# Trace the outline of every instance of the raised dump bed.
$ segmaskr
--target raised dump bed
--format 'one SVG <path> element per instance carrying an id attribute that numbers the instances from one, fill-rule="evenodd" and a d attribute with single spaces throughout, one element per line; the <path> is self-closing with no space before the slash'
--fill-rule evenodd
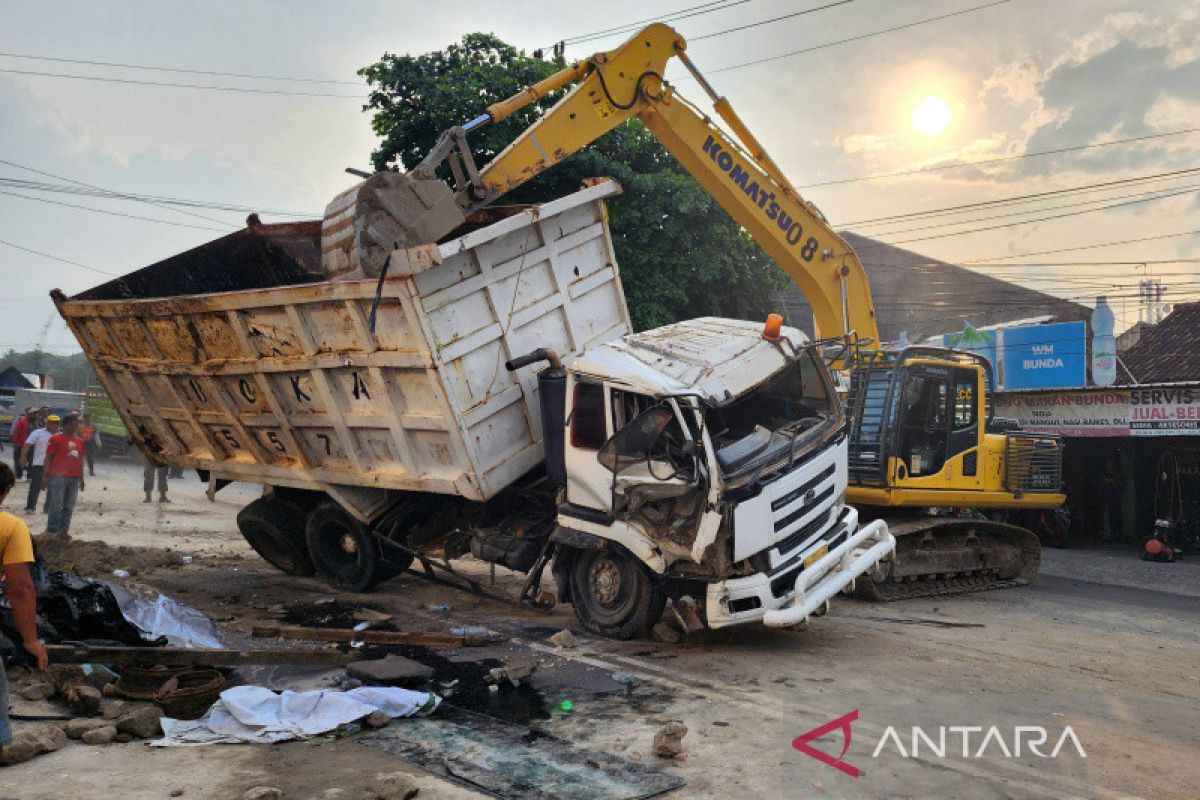
<path id="1" fill-rule="evenodd" d="M 262 226 L 253 217 L 248 228 L 69 298 L 57 291 L 52 296 L 138 445 L 165 463 L 207 471 L 218 478 L 324 491 L 366 522 L 389 503 L 389 490 L 433 492 L 486 501 L 543 461 L 536 375 L 506 371 L 505 361 L 541 347 L 555 349 L 567 362 L 587 348 L 631 332 L 606 220 L 604 199 L 621 191 L 616 181 L 606 180 L 542 206 L 488 209 L 460 234 L 437 245 L 393 252 L 385 279 L 327 281 L 320 273 L 320 222 Z"/>

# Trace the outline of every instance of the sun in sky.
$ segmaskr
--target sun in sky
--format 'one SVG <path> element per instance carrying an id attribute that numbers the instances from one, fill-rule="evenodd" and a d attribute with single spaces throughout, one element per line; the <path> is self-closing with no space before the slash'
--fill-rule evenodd
<path id="1" fill-rule="evenodd" d="M 948 106 L 940 97 L 930 96 L 923 99 L 915 105 L 912 111 L 912 122 L 915 129 L 922 134 L 932 137 L 941 134 L 947 126 L 950 120 L 950 111 Z"/>

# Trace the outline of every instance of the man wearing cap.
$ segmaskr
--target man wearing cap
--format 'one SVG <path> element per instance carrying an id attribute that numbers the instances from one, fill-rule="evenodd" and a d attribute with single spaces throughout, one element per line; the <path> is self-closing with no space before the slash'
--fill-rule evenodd
<path id="1" fill-rule="evenodd" d="M 73 413 L 66 417 L 63 432 L 55 435 L 49 441 L 46 454 L 45 470 L 48 477 L 48 500 L 49 514 L 47 533 L 68 533 L 78 493 L 85 488 L 83 475 L 84 441 L 78 434 L 79 424 L 79 414 Z"/>
<path id="2" fill-rule="evenodd" d="M 24 473 L 22 458 L 22 450 L 26 440 L 33 429 L 37 414 L 37 409 L 33 407 L 28 407 L 23 415 L 14 420 L 10 436 L 13 447 L 14 470 L 15 480 L 20 480 Z"/>
<path id="3" fill-rule="evenodd" d="M 29 490 L 25 513 L 36 513 L 38 500 L 43 485 L 44 469 L 47 447 L 52 436 L 57 433 L 60 419 L 57 415 L 51 414 L 46 417 L 46 427 L 36 429 L 30 433 L 24 444 L 23 451 L 23 462 L 29 475 Z"/>

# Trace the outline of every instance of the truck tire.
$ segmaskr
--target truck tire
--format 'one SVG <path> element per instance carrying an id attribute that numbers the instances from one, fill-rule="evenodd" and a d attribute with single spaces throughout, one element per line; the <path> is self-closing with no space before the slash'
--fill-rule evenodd
<path id="1" fill-rule="evenodd" d="M 373 533 L 334 501 L 327 501 L 318 505 L 309 513 L 306 525 L 307 548 L 318 576 L 339 590 L 354 592 L 364 592 L 388 576 L 381 563 L 380 546 Z"/>
<path id="2" fill-rule="evenodd" d="M 303 577 L 311 576 L 314 572 L 314 566 L 309 554 L 305 539 L 305 522 L 301 510 L 268 494 L 252 502 L 239 512 L 236 519 L 239 530 L 248 543 L 263 559 L 286 573 Z"/>
<path id="3" fill-rule="evenodd" d="M 647 568 L 621 546 L 611 544 L 603 550 L 580 550 L 572 560 L 570 575 L 572 605 L 579 620 L 589 632 L 610 638 L 627 639 L 646 634 L 662 615 L 666 598 Z"/>

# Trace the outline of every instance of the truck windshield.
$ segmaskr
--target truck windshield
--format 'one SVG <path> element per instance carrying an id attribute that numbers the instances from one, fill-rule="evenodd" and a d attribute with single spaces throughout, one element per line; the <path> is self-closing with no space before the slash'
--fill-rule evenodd
<path id="1" fill-rule="evenodd" d="M 797 457 L 824 433 L 841 424 L 840 407 L 829 380 L 827 369 L 814 351 L 810 349 L 802 352 L 782 369 L 760 384 L 732 401 L 707 412 L 706 423 L 715 447 L 717 461 L 726 479 L 761 474 Z"/>

